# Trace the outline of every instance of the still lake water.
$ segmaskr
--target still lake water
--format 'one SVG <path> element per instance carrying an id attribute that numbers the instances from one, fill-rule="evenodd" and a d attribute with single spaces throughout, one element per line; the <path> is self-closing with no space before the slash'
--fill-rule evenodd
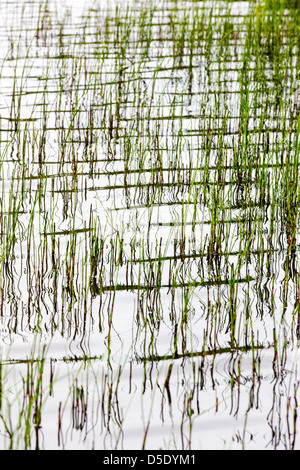
<path id="1" fill-rule="evenodd" d="M 298 47 L 290 37 L 294 12 L 285 9 L 280 18 L 252 2 L 218 2 L 160 1 L 146 2 L 5 0 L 0 7 L 0 170 L 0 233 L 1 239 L 0 306 L 0 448 L 49 449 L 298 449 L 299 343 L 298 174 Z M 251 47 L 260 34 L 260 48 Z"/>

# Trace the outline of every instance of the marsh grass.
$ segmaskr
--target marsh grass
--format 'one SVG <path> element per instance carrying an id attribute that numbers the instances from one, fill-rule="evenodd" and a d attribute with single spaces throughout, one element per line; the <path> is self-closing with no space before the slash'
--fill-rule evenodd
<path id="1" fill-rule="evenodd" d="M 69 448 L 78 444 L 87 448 L 127 448 L 132 447 L 130 422 L 137 423 L 133 433 L 139 436 L 138 447 L 195 449 L 202 438 L 205 446 L 213 446 L 200 429 L 207 416 L 213 421 L 221 410 L 228 415 L 228 428 L 215 446 L 245 448 L 259 446 L 250 423 L 252 416 L 263 415 L 260 436 L 270 448 L 297 448 L 297 351 L 300 325 L 298 252 L 299 162 L 299 6 L 297 1 L 269 0 L 241 5 L 235 2 L 189 2 L 173 1 L 88 4 L 84 12 L 49 1 L 35 1 L 25 5 L 18 1 L 14 16 L 8 0 L 6 14 L 11 28 L 0 27 L 4 47 L 1 52 L 0 295 L 1 334 L 12 347 L 7 360 L 0 360 L 0 429 L 5 448 Z M 34 335 L 51 347 L 23 358 L 22 380 L 10 386 L 6 379 L 14 369 L 20 340 L 30 342 Z M 164 423 L 161 435 L 154 429 Z M 61 354 L 61 343 L 70 351 Z M 16 401 L 9 399 L 12 389 Z"/>

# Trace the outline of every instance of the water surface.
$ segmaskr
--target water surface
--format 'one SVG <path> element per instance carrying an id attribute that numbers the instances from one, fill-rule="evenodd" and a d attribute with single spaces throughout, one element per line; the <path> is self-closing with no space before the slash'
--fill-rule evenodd
<path id="1" fill-rule="evenodd" d="M 299 131 L 298 76 L 299 71 L 298 10 L 281 2 L 281 9 L 270 2 L 195 2 L 183 1 L 73 2 L 5 0 L 0 6 L 0 128 L 1 148 L 0 171 L 0 320 L 1 324 L 0 401 L 1 448 L 42 449 L 299 449 L 297 406 L 300 320 L 299 309 L 298 206 Z"/>

